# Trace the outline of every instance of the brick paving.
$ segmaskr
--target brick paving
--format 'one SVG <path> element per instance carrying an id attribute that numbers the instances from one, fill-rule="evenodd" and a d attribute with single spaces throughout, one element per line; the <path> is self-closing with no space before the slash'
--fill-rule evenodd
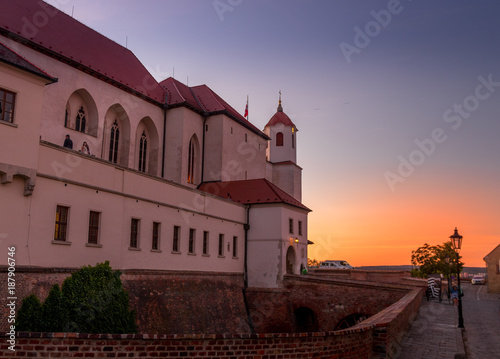
<path id="1" fill-rule="evenodd" d="M 462 358 L 473 359 L 489 359 L 500 358 L 500 295 L 487 293 L 487 286 L 474 286 L 470 284 L 463 284 L 464 294 L 463 301 L 464 330 L 458 328 L 458 310 L 446 298 L 440 303 L 435 299 L 428 301 L 424 298 L 418 314 L 409 331 L 403 340 L 396 358 L 401 359 L 434 359 L 455 358 L 455 354 L 463 354 Z"/>

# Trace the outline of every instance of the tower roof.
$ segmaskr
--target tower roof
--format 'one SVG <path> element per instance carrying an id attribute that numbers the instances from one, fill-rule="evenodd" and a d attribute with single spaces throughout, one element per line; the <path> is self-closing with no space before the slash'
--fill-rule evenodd
<path id="1" fill-rule="evenodd" d="M 265 127 L 269 126 L 273 126 L 279 124 L 295 128 L 297 130 L 298 130 L 294 124 L 291 120 L 283 111 L 283 109 L 281 103 L 281 90 L 279 93 L 279 104 L 277 110 L 277 111 L 271 118 Z"/>

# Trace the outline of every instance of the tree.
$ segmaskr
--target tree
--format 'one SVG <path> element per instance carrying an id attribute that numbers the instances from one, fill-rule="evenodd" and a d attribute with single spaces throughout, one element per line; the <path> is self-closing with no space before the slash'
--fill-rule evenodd
<path id="1" fill-rule="evenodd" d="M 431 246 L 426 243 L 423 246 L 412 252 L 412 264 L 418 268 L 412 269 L 412 275 L 415 276 L 425 278 L 430 274 L 437 273 L 442 274 L 446 277 L 457 273 L 457 255 L 453 248 L 451 241 L 448 241 L 441 245 Z M 464 264 L 460 260 L 461 256 L 459 256 L 459 269 L 462 270 Z M 448 264 L 446 258 L 450 259 Z"/>
<path id="2" fill-rule="evenodd" d="M 308 267 L 319 267 L 320 262 L 318 260 L 314 259 L 312 259 L 308 258 L 308 264 L 307 262 Z"/>
<path id="3" fill-rule="evenodd" d="M 24 331 L 72 332 L 89 333 L 112 333 L 116 334 L 133 333 L 137 331 L 135 320 L 135 312 L 129 309 L 129 297 L 122 284 L 119 271 L 113 271 L 107 261 L 93 266 L 84 267 L 64 280 L 61 290 L 57 284 L 52 287 L 48 296 L 42 305 L 37 297 L 33 294 L 25 298 L 18 314 L 17 329 Z"/>

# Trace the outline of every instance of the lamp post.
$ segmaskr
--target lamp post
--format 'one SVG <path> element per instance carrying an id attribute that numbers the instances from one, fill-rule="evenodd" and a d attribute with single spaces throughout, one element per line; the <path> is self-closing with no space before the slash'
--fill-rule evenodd
<path id="1" fill-rule="evenodd" d="M 458 295 L 458 316 L 459 314 L 458 323 L 458 328 L 464 328 L 463 316 L 462 309 L 462 303 L 461 294 L 460 279 L 459 256 L 459 252 L 461 248 L 462 242 L 463 237 L 459 234 L 456 227 L 453 235 L 449 237 L 451 241 L 456 254 L 457 270 Z"/>

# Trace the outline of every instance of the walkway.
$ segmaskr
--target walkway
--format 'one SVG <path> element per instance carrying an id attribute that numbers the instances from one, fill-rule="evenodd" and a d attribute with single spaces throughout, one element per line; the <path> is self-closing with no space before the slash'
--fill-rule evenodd
<path id="1" fill-rule="evenodd" d="M 397 359 L 453 359 L 458 354 L 466 355 L 467 359 L 481 359 L 500 358 L 500 295 L 486 293 L 486 286 L 475 286 L 468 284 L 464 284 L 463 310 L 464 320 L 464 330 L 458 329 L 458 310 L 445 299 L 440 303 L 435 299 L 428 301 L 424 298 L 418 314 L 409 331 L 403 340 Z"/>

